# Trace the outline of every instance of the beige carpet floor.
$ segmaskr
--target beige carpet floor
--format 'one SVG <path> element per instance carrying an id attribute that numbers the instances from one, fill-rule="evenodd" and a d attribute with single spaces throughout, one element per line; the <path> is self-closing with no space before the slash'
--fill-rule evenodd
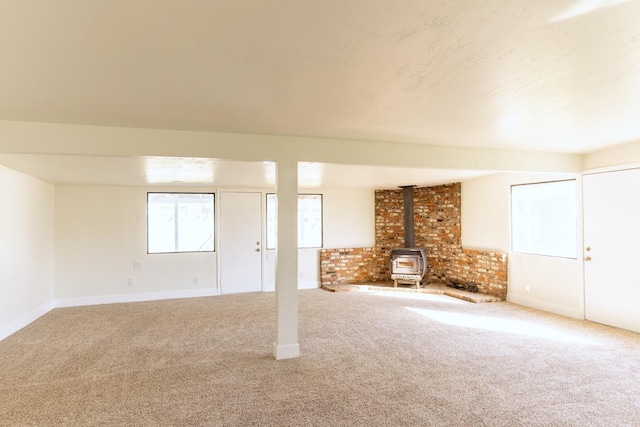
<path id="1" fill-rule="evenodd" d="M 274 331 L 274 294 L 250 294 L 178 300 L 56 309 L 0 343 L 0 426 L 636 426 L 640 425 L 640 339 L 638 334 L 519 307 L 509 303 L 473 304 L 445 296 L 380 293 L 332 293 L 320 290 L 300 291 L 300 340 L 302 356 L 294 360 L 275 361 L 271 354 Z"/>

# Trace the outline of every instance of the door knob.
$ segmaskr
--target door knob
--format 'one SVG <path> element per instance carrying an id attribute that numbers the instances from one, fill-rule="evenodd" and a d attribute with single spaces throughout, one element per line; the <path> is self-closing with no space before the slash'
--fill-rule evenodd
<path id="1" fill-rule="evenodd" d="M 588 262 L 592 260 L 593 259 L 589 256 L 588 256 L 584 258 L 584 261 Z"/>
<path id="2" fill-rule="evenodd" d="M 260 248 L 256 248 L 255 250 L 256 252 L 260 252 Z"/>
<path id="3" fill-rule="evenodd" d="M 591 251 L 591 247 L 589 246 L 588 245 L 585 249 L 586 252 Z"/>

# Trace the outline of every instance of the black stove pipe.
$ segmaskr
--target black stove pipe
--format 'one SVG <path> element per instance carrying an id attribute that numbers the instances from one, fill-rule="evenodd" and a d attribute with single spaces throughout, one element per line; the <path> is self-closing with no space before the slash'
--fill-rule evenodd
<path id="1" fill-rule="evenodd" d="M 415 247 L 414 228 L 414 203 L 413 205 L 414 189 L 415 185 L 408 186 L 400 186 L 403 190 L 404 206 L 404 248 L 411 248 Z"/>

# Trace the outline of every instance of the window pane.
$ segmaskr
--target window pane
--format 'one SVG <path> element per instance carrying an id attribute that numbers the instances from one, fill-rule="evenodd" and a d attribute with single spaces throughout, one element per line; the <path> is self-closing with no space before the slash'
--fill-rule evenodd
<path id="1" fill-rule="evenodd" d="M 266 231 L 267 232 L 266 239 L 267 249 L 276 249 L 277 233 L 277 207 L 276 198 L 275 194 L 267 194 L 266 216 L 267 220 Z"/>
<path id="2" fill-rule="evenodd" d="M 318 248 L 322 247 L 322 196 L 318 194 L 312 195 L 298 195 L 298 248 Z M 275 194 L 267 194 L 267 249 L 275 249 L 277 240 L 277 200 Z"/>
<path id="3" fill-rule="evenodd" d="M 322 247 L 322 199 L 321 195 L 298 195 L 298 245 L 302 248 L 307 248 Z"/>
<path id="4" fill-rule="evenodd" d="M 512 222 L 512 248 L 514 252 L 572 258 L 577 258 L 577 193 L 575 180 L 513 186 L 511 192 Z"/>
<path id="5" fill-rule="evenodd" d="M 148 253 L 165 252 L 174 252 L 176 236 L 175 231 L 176 226 L 175 217 L 175 203 L 165 203 L 161 201 L 153 203 L 150 201 L 148 205 Z"/>
<path id="6" fill-rule="evenodd" d="M 148 253 L 187 252 L 214 251 L 214 194 L 184 193 L 148 193 Z"/>

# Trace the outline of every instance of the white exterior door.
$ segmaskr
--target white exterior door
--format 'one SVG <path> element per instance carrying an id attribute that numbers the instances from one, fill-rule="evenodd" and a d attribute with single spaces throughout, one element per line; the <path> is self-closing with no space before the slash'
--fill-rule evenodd
<path id="1" fill-rule="evenodd" d="M 257 292 L 262 290 L 262 246 L 261 237 L 262 233 L 261 206 L 262 194 L 255 192 L 220 192 L 220 233 L 219 264 L 221 293 L 226 294 L 246 292 Z"/>
<path id="2" fill-rule="evenodd" d="M 589 320 L 634 331 L 640 332 L 640 310 L 638 310 L 640 298 L 640 275 L 638 269 L 640 262 L 640 194 L 637 189 L 640 182 L 640 169 L 585 175 L 583 183 L 584 199 L 585 317 Z"/>

